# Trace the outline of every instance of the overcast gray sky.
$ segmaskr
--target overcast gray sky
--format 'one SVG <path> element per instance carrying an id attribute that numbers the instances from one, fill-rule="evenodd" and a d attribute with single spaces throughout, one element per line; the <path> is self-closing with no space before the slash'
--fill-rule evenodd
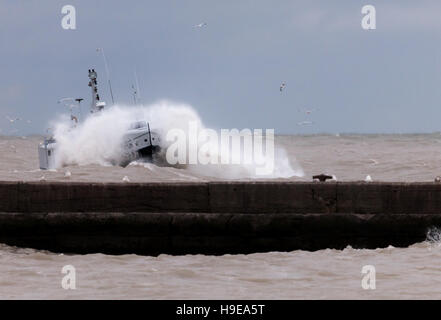
<path id="1" fill-rule="evenodd" d="M 0 0 L 0 126 L 6 134 L 12 129 L 5 115 L 32 119 L 32 124 L 17 124 L 21 133 L 43 133 L 50 119 L 64 110 L 56 101 L 63 97 L 84 97 L 86 106 L 91 101 L 86 70 L 93 67 L 98 71 L 102 98 L 110 103 L 102 57 L 96 51 L 96 47 L 104 47 L 109 62 L 112 84 L 117 103 L 132 103 L 131 88 L 135 67 L 139 78 L 143 103 L 150 103 L 163 98 L 190 104 L 196 109 L 207 126 L 215 128 L 274 128 L 276 133 L 413 132 L 441 131 L 441 1 L 370 0 L 324 1 L 204 0 L 133 0 L 125 1 L 93 0 Z M 361 28 L 361 8 L 367 4 L 375 5 L 377 15 L 377 29 L 366 31 Z M 61 26 L 61 8 L 68 3 L 76 8 L 76 30 L 64 30 Z M 297 111 L 302 108 L 319 109 L 308 117 Z M 315 121 L 313 126 L 297 126 L 303 120 Z M 206 21 L 208 27 L 198 29 L 192 26 Z M 286 87 L 282 95 L 278 87 L 286 81 Z"/>

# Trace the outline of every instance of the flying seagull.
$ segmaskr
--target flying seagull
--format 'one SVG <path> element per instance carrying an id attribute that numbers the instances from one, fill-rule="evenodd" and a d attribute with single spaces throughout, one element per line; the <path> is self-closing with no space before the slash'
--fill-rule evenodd
<path id="1" fill-rule="evenodd" d="M 284 82 L 280 85 L 280 92 L 282 92 L 286 85 Z"/>
<path id="2" fill-rule="evenodd" d="M 11 118 L 7 116 L 6 115 L 6 119 L 11 123 L 13 123 L 20 120 L 22 119 L 17 117 L 18 118 Z"/>
<path id="3" fill-rule="evenodd" d="M 63 98 L 59 100 L 58 99 L 58 103 L 61 103 L 67 101 L 74 101 L 75 99 L 74 98 L 66 97 L 67 98 Z"/>
<path id="4" fill-rule="evenodd" d="M 301 121 L 303 122 L 298 122 L 298 125 L 311 125 L 315 123 L 311 121 Z"/>
<path id="5" fill-rule="evenodd" d="M 201 28 L 207 26 L 207 23 L 203 22 L 203 23 L 198 24 L 193 27 L 197 28 Z"/>

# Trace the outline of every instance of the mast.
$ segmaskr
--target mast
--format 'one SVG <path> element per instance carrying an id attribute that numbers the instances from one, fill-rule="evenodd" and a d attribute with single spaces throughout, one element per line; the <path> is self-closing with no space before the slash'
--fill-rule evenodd
<path id="1" fill-rule="evenodd" d="M 137 97 L 137 101 L 140 102 L 141 102 L 141 94 L 139 84 L 137 73 L 135 68 L 134 72 L 136 88 Z"/>
<path id="2" fill-rule="evenodd" d="M 134 71 L 135 84 L 132 84 L 131 88 L 133 89 L 132 94 L 133 92 L 133 96 L 134 104 L 137 105 L 140 101 L 140 94 L 139 83 L 136 71 L 136 68 Z"/>
<path id="3" fill-rule="evenodd" d="M 88 75 L 90 80 L 88 85 L 91 87 L 92 92 L 91 113 L 94 113 L 99 112 L 104 109 L 105 105 L 106 105 L 105 102 L 101 102 L 100 99 L 98 92 L 97 83 L 97 72 L 93 69 L 88 69 L 89 73 Z"/>
<path id="4" fill-rule="evenodd" d="M 115 104 L 113 94 L 110 78 L 110 74 L 106 57 L 103 48 L 97 48 L 97 51 L 102 53 L 102 56 L 103 58 L 106 71 L 109 88 L 110 93 L 112 101 L 112 104 Z"/>
<path id="5" fill-rule="evenodd" d="M 132 85 L 133 93 L 134 104 L 137 105 L 137 91 L 135 87 L 133 86 L 135 85 Z"/>

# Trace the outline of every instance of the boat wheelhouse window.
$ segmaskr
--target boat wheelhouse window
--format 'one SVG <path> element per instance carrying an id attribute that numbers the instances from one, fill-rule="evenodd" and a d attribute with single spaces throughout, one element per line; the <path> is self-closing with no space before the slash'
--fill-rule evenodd
<path id="1" fill-rule="evenodd" d="M 131 129 L 137 129 L 147 127 L 147 125 L 146 121 L 139 121 L 131 123 L 130 128 Z"/>

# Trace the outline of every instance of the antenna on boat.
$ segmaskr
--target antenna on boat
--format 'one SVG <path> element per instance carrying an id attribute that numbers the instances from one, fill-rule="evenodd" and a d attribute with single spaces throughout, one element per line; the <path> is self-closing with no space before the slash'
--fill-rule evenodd
<path id="1" fill-rule="evenodd" d="M 139 84 L 138 78 L 136 70 L 136 67 L 134 71 L 135 80 L 137 95 L 138 101 L 141 101 L 141 94 Z"/>
<path id="2" fill-rule="evenodd" d="M 103 48 L 96 48 L 97 51 L 102 53 L 103 58 L 106 71 L 108 83 L 109 84 L 109 88 L 112 101 L 112 104 L 114 104 L 114 99 L 111 84 L 110 78 L 110 74 L 108 66 L 106 57 Z"/>
<path id="3" fill-rule="evenodd" d="M 140 94 L 139 83 L 136 71 L 136 68 L 134 71 L 135 84 L 132 84 L 131 87 L 133 90 L 133 96 L 134 104 L 137 105 L 140 101 Z"/>
<path id="4" fill-rule="evenodd" d="M 135 87 L 133 86 L 135 85 L 132 85 L 133 93 L 134 104 L 137 105 L 137 91 Z"/>

